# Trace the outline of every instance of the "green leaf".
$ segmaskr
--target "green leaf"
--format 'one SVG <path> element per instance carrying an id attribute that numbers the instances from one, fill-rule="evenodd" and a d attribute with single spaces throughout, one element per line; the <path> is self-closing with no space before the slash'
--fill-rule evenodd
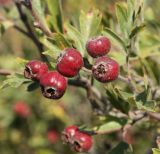
<path id="1" fill-rule="evenodd" d="M 56 46 L 56 45 L 51 42 L 45 37 L 44 37 L 40 39 L 40 42 L 50 50 L 50 51 L 55 52 L 59 52 L 62 50 L 60 49 Z"/>
<path id="2" fill-rule="evenodd" d="M 94 36 L 98 34 L 97 33 L 99 29 L 100 24 L 102 19 L 102 15 L 98 10 L 94 10 L 88 13 L 86 13 L 82 11 L 81 12 L 79 20 L 80 26 L 80 30 L 81 34 L 83 37 L 84 43 L 86 43 L 89 38 Z"/>
<path id="3" fill-rule="evenodd" d="M 17 88 L 23 84 L 23 83 L 32 82 L 28 79 L 24 78 L 24 76 L 20 74 L 16 74 L 8 76 L 6 80 L 5 79 L 0 87 L 0 89 L 5 89 L 3 88 L 10 87 Z"/>
<path id="4" fill-rule="evenodd" d="M 120 26 L 121 30 L 127 38 L 128 35 L 127 34 L 127 24 L 128 20 L 127 15 L 127 8 L 125 7 L 121 4 L 116 4 L 116 15 Z"/>
<path id="5" fill-rule="evenodd" d="M 125 55 L 121 52 L 120 51 L 114 52 L 113 51 L 109 53 L 109 56 L 113 57 L 111 58 L 117 61 L 120 66 L 124 65 L 125 63 L 126 65 L 126 55 Z"/>
<path id="6" fill-rule="evenodd" d="M 104 36 L 108 36 L 112 38 L 117 42 L 118 42 L 120 46 L 125 50 L 123 51 L 127 51 L 125 43 L 122 39 L 123 38 L 121 38 L 109 28 L 106 27 L 102 33 Z"/>
<path id="7" fill-rule="evenodd" d="M 124 142 L 121 142 L 108 153 L 110 154 L 128 154 L 129 146 L 128 144 Z M 131 153 L 130 152 L 130 154 L 131 154 Z"/>
<path id="8" fill-rule="evenodd" d="M 34 14 L 34 16 L 37 21 L 38 22 L 48 31 L 50 31 L 48 27 L 47 23 L 45 19 L 44 10 L 42 7 L 41 2 L 40 0 L 31 0 L 30 3 L 31 1 L 32 9 L 32 14 Z"/>
<path id="9" fill-rule="evenodd" d="M 135 0 L 127 0 L 127 7 L 128 5 L 127 11 L 128 25 L 128 29 L 131 30 L 132 28 L 132 26 L 135 20 L 135 8 L 134 10 L 135 6 Z"/>
<path id="10" fill-rule="evenodd" d="M 61 49 L 63 49 L 71 46 L 71 45 L 68 41 L 65 37 L 63 37 L 65 36 L 60 33 L 55 33 L 53 38 L 48 38 L 48 40 L 55 44 Z"/>
<path id="11" fill-rule="evenodd" d="M 121 127 L 123 126 L 119 123 L 115 121 L 111 121 L 109 122 L 108 122 L 102 125 L 98 128 L 98 131 L 102 131 L 109 132 L 115 130 L 123 128 Z"/>
<path id="12" fill-rule="evenodd" d="M 39 88 L 39 83 L 37 82 L 33 82 L 29 84 L 27 88 L 27 91 L 31 92 Z"/>
<path id="13" fill-rule="evenodd" d="M 129 19 L 132 19 L 135 5 L 135 0 L 127 0 L 127 7 L 128 5 L 127 14 Z"/>
<path id="14" fill-rule="evenodd" d="M 128 113 L 130 107 L 129 106 L 128 100 L 123 97 L 119 92 L 117 89 L 107 87 L 106 89 L 106 93 L 108 97 L 109 100 L 113 106 L 124 113 Z"/>
<path id="15" fill-rule="evenodd" d="M 130 39 L 131 39 L 144 29 L 145 25 L 146 24 L 141 24 L 143 25 L 137 26 L 132 30 L 130 36 L 129 34 Z"/>
<path id="16" fill-rule="evenodd" d="M 155 148 L 152 148 L 153 154 L 160 154 L 160 150 Z"/>
<path id="17" fill-rule="evenodd" d="M 146 89 L 141 93 L 136 96 L 136 104 L 138 109 L 140 109 L 148 111 L 155 112 L 156 106 L 156 102 L 153 100 L 149 100 L 151 99 L 150 94 L 151 96 L 151 91 L 150 87 L 146 87 L 148 88 Z"/>
<path id="18" fill-rule="evenodd" d="M 48 50 L 42 53 L 47 56 L 48 56 L 53 59 L 54 64 L 55 63 L 57 58 L 58 57 L 60 53 L 58 52 L 54 52 L 50 50 Z"/>
<path id="19" fill-rule="evenodd" d="M 73 41 L 74 41 L 75 47 L 80 51 L 82 55 L 84 55 L 85 47 L 82 36 L 78 30 L 74 27 L 68 24 L 67 27 L 67 35 L 69 38 L 70 39 Z"/>
<path id="20" fill-rule="evenodd" d="M 56 31 L 57 32 L 63 32 L 63 28 L 62 13 L 61 4 L 61 0 L 47 0 L 47 3 L 49 11 L 51 14 L 51 23 Z"/>
<path id="21" fill-rule="evenodd" d="M 22 67 L 24 67 L 27 62 L 28 62 L 28 60 L 18 57 L 16 59 L 16 63 L 20 65 Z"/>
<path id="22" fill-rule="evenodd" d="M 136 101 L 137 108 L 140 110 L 143 110 L 151 112 L 155 112 L 156 110 L 156 102 L 153 100 L 147 100 L 146 102 L 140 101 Z"/>
<path id="23" fill-rule="evenodd" d="M 125 92 L 117 88 L 115 88 L 115 90 L 118 96 L 124 100 L 125 101 L 132 105 L 136 104 L 135 103 L 135 98 L 133 94 L 131 93 Z"/>

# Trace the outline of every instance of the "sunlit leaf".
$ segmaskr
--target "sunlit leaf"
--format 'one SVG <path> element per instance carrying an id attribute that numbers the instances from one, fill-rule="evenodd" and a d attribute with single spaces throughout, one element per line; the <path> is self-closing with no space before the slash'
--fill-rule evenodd
<path id="1" fill-rule="evenodd" d="M 129 35 L 127 33 L 127 27 L 128 29 L 127 24 L 128 20 L 127 15 L 127 8 L 121 4 L 118 4 L 117 2 L 116 7 L 116 15 L 120 26 L 121 30 L 125 35 L 125 36 Z"/>
<path id="2" fill-rule="evenodd" d="M 62 16 L 61 4 L 61 0 L 47 0 L 47 4 L 50 12 L 51 14 L 51 22 L 54 28 L 57 32 L 63 32 L 63 29 Z"/>
<path id="3" fill-rule="evenodd" d="M 88 13 L 86 13 L 82 11 L 81 10 L 80 20 L 79 18 L 80 26 L 80 30 L 81 34 L 83 37 L 84 42 L 86 42 L 89 38 L 94 36 L 97 35 L 97 31 L 98 32 L 102 17 L 102 15 L 98 10 L 95 10 L 91 11 Z"/>

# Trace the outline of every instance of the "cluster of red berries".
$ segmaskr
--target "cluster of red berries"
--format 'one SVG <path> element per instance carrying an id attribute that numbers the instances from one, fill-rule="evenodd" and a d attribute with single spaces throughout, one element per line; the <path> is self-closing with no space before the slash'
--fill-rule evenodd
<path id="1" fill-rule="evenodd" d="M 58 99 L 62 97 L 67 87 L 67 81 L 66 77 L 68 78 L 75 77 L 83 66 L 83 58 L 78 50 L 77 50 L 73 48 L 67 48 L 61 53 L 57 59 L 56 67 L 56 71 L 49 71 L 47 64 L 43 62 L 35 60 L 29 61 L 25 66 L 24 75 L 26 78 L 34 80 L 39 81 L 41 88 L 42 94 L 46 97 L 52 99 Z M 86 49 L 88 53 L 91 57 L 95 58 L 95 61 L 92 67 L 92 73 L 94 78 L 100 82 L 105 83 L 115 80 L 118 76 L 119 72 L 119 67 L 118 63 L 114 60 L 110 58 L 105 56 L 110 50 L 111 46 L 109 39 L 103 36 L 98 36 L 100 37 L 93 38 L 88 41 L 86 45 Z M 93 143 L 92 138 L 90 135 L 85 132 L 80 130 L 77 126 L 69 126 L 63 131 L 62 136 L 64 143 L 69 144 L 74 151 L 79 152 L 85 152 L 89 151 Z M 56 136 L 48 134 L 53 138 Z"/>
<path id="2" fill-rule="evenodd" d="M 41 88 L 42 94 L 47 98 L 53 99 L 57 99 L 61 98 L 64 94 L 66 90 L 67 86 L 67 79 L 64 77 L 72 77 L 76 76 L 82 67 L 83 65 L 83 59 L 80 53 L 76 49 L 72 48 L 68 48 L 64 50 L 57 59 L 57 63 L 56 68 L 57 66 L 57 71 L 49 71 L 47 64 L 43 62 L 36 60 L 29 61 L 25 66 L 24 74 L 25 78 L 31 79 L 34 80 L 39 81 Z"/>
<path id="3" fill-rule="evenodd" d="M 57 59 L 57 62 L 56 67 L 57 71 L 49 71 L 48 68 L 47 64 L 40 61 L 34 60 L 30 61 L 26 64 L 24 72 L 24 76 L 29 79 L 36 80 L 40 82 L 42 93 L 45 97 L 52 99 L 57 99 L 61 98 L 64 94 L 67 87 L 67 81 L 65 77 L 72 78 L 70 77 L 75 77 L 83 66 L 83 58 L 78 50 L 77 50 L 73 48 L 66 48 L 60 55 Z M 117 62 L 110 58 L 104 56 L 110 51 L 111 45 L 109 39 L 103 36 L 99 36 L 99 37 L 92 39 L 91 39 L 87 42 L 86 47 L 88 54 L 94 58 L 96 58 L 94 63 L 92 67 L 92 73 L 95 79 L 99 81 L 104 83 L 109 82 L 114 80 L 118 77 L 119 71 L 119 66 Z"/>
<path id="4" fill-rule="evenodd" d="M 69 126 L 67 127 L 66 127 L 64 131 L 62 133 L 62 139 L 64 143 L 69 145 L 73 151 L 78 152 L 87 152 L 91 149 L 93 142 L 92 137 L 88 134 L 87 133 L 82 131 L 76 126 Z"/>
<path id="5" fill-rule="evenodd" d="M 106 83 L 114 80 L 117 79 L 119 72 L 119 67 L 118 63 L 114 60 L 110 58 L 105 56 L 110 50 L 111 46 L 110 40 L 107 38 L 103 36 L 98 36 L 100 37 L 93 38 L 88 41 L 86 45 L 86 48 L 88 53 L 91 57 L 96 58 L 94 63 L 92 67 L 92 73 L 95 79 L 99 81 L 100 82 Z"/>

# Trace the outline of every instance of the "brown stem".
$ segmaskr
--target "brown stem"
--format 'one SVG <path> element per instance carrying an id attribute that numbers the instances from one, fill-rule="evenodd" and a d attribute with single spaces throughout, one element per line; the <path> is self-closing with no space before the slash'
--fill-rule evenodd
<path id="1" fill-rule="evenodd" d="M 131 124 L 132 125 L 133 125 L 147 116 L 147 113 L 145 111 L 143 114 L 139 116 L 137 115 L 138 116 L 134 118 Z"/>
<path id="2" fill-rule="evenodd" d="M 46 57 L 42 54 L 43 50 L 43 45 L 39 41 L 33 31 L 28 21 L 28 19 L 26 15 L 22 10 L 22 7 L 20 3 L 16 2 L 15 3 L 15 4 L 19 13 L 21 19 L 27 30 L 27 32 L 26 32 L 18 27 L 16 25 L 15 28 L 30 38 L 34 43 L 38 49 L 41 57 L 44 61 L 46 61 Z"/>
<path id="3" fill-rule="evenodd" d="M 13 71 L 4 69 L 0 69 L 0 75 L 1 75 L 5 76 L 10 75 L 14 73 Z"/>
<path id="4" fill-rule="evenodd" d="M 160 113 L 147 112 L 148 116 L 159 121 L 160 121 Z"/>
<path id="5" fill-rule="evenodd" d="M 92 86 L 90 81 L 87 78 L 81 77 L 79 78 L 78 78 L 74 80 L 70 80 L 68 81 L 69 85 L 80 87 L 86 89 L 87 95 L 87 97 L 91 104 L 93 109 L 95 112 L 95 113 L 100 115 L 105 113 L 106 108 L 107 104 L 108 103 L 106 98 L 104 98 L 101 94 L 96 88 Z"/>
<path id="6" fill-rule="evenodd" d="M 53 37 L 53 34 L 47 26 L 43 24 L 41 20 L 33 8 L 31 0 L 28 0 L 28 4 L 26 5 L 25 5 L 30 11 L 35 20 L 34 24 L 35 26 L 36 27 L 40 29 L 45 35 L 49 37 Z"/>

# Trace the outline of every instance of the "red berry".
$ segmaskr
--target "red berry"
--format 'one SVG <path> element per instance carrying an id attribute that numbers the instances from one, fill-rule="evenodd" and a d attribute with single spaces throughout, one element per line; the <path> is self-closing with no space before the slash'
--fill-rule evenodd
<path id="1" fill-rule="evenodd" d="M 13 110 L 18 116 L 25 118 L 27 118 L 31 113 L 30 107 L 25 103 L 23 102 L 18 102 L 14 105 Z"/>
<path id="2" fill-rule="evenodd" d="M 31 60 L 33 61 L 29 61 L 25 66 L 24 74 L 25 78 L 31 79 L 34 80 L 39 80 L 41 76 L 47 72 L 48 72 L 48 67 L 46 63 L 36 60 Z"/>
<path id="3" fill-rule="evenodd" d="M 42 92 L 43 95 L 47 98 L 53 99 L 57 99 L 61 98 L 64 94 L 67 87 L 67 81 L 61 74 L 56 71 L 50 71 L 43 75 L 40 79 L 40 84 Z"/>
<path id="4" fill-rule="evenodd" d="M 80 52 L 73 48 L 68 48 L 64 50 L 64 54 L 63 52 L 58 58 L 57 61 L 57 66 L 56 66 L 59 73 L 60 73 L 64 76 L 68 77 L 72 77 L 76 76 L 82 67 L 83 65 L 83 59 L 80 53 Z"/>
<path id="5" fill-rule="evenodd" d="M 103 36 L 98 36 L 100 37 L 93 38 L 89 40 L 88 41 L 86 45 L 86 47 L 88 54 L 94 58 L 100 57 L 105 55 L 110 51 L 111 45 L 110 40 L 107 38 Z"/>
<path id="6" fill-rule="evenodd" d="M 47 137 L 50 142 L 50 143 L 55 144 L 57 142 L 58 138 L 58 133 L 54 130 L 49 130 L 47 133 Z"/>
<path id="7" fill-rule="evenodd" d="M 64 143 L 68 144 L 69 143 L 70 144 L 74 142 L 73 139 L 74 136 L 77 131 L 79 131 L 79 128 L 76 126 L 70 126 L 66 127 L 64 131 L 62 133 L 62 139 Z"/>
<path id="8" fill-rule="evenodd" d="M 118 77 L 119 71 L 119 67 L 118 63 L 114 60 L 107 57 L 100 57 L 96 59 L 94 64 L 92 68 L 92 72 L 95 79 L 99 81 L 104 83 L 109 82 L 114 80 Z"/>
<path id="9" fill-rule="evenodd" d="M 76 132 L 74 138 L 74 142 L 72 146 L 72 149 L 77 152 L 88 152 L 91 148 L 93 144 L 92 137 L 89 135 L 85 133 L 78 131 L 80 132 Z"/>

